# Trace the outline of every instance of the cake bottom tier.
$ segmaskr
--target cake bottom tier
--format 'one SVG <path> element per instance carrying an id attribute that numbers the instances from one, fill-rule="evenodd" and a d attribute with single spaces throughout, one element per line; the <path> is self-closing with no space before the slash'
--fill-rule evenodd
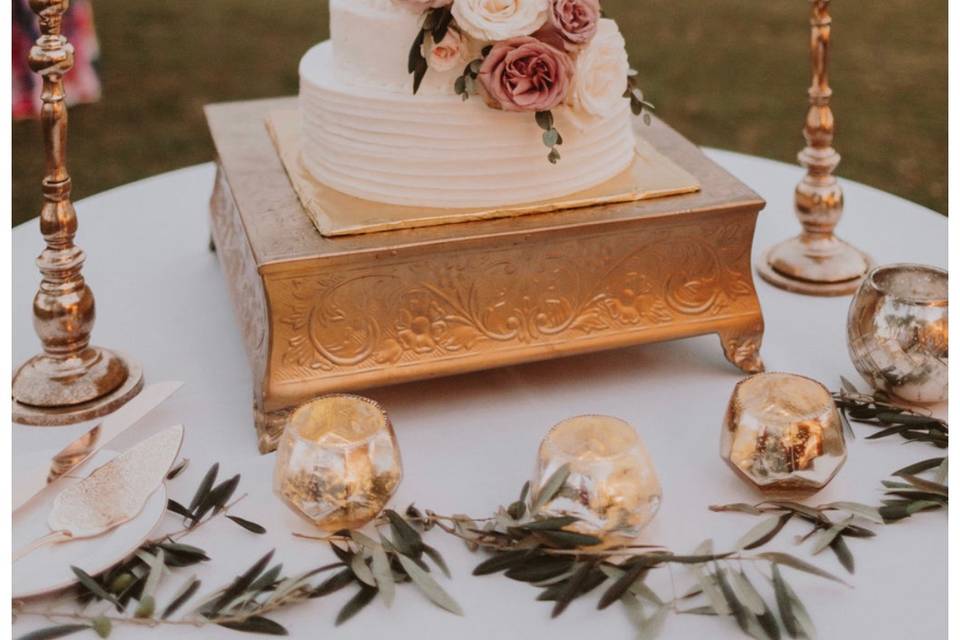
<path id="1" fill-rule="evenodd" d="M 348 80 L 337 73 L 331 44 L 327 41 L 310 49 L 300 62 L 300 103 L 304 165 L 317 180 L 339 191 L 365 199 L 399 205 L 448 208 L 514 205 L 559 197 L 593 187 L 627 169 L 636 151 L 628 101 L 614 117 L 605 119 L 574 119 L 565 108 L 555 109 L 555 125 L 563 137 L 559 163 L 549 164 L 541 132 L 532 115 L 493 110 L 475 96 L 466 101 L 455 95 L 422 96 L 351 86 Z"/>

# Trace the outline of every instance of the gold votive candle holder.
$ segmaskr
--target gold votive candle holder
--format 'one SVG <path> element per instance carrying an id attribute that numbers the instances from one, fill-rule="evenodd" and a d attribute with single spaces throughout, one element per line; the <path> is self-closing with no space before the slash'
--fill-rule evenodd
<path id="1" fill-rule="evenodd" d="M 554 426 L 541 442 L 532 486 L 534 503 L 540 502 L 539 495 L 550 478 L 565 464 L 570 471 L 563 484 L 550 500 L 543 503 L 540 512 L 549 516 L 576 516 L 580 521 L 569 527 L 585 533 L 603 536 L 610 534 L 633 536 L 652 520 L 658 510 L 662 497 L 661 486 L 651 459 L 643 441 L 630 424 L 618 418 L 600 415 L 585 415 L 567 419 Z"/>
<path id="2" fill-rule="evenodd" d="M 946 271 L 935 267 L 916 264 L 893 264 L 878 267 L 869 273 L 852 301 L 848 316 L 848 347 L 853 364 L 864 379 L 874 388 L 891 394 L 907 402 L 925 404 L 946 401 L 948 390 L 948 275 Z"/>
<path id="3" fill-rule="evenodd" d="M 739 476 L 762 493 L 775 496 L 802 496 L 811 495 L 826 486 L 844 464 L 847 455 L 841 418 L 829 390 L 819 382 L 802 376 L 786 373 L 764 373 L 749 377 L 736 385 L 725 415 L 721 439 L 721 456 Z"/>
<path id="4" fill-rule="evenodd" d="M 391 421 L 381 406 L 368 398 L 346 394 L 336 394 L 319 397 L 299 407 L 291 414 L 279 442 L 274 474 L 274 491 L 291 509 L 324 531 L 359 528 L 374 519 L 391 499 L 402 478 L 402 465 L 399 448 Z"/>

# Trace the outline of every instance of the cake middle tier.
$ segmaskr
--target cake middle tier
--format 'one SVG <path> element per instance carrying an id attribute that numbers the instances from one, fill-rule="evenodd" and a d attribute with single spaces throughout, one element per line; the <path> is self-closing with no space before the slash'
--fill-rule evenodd
<path id="1" fill-rule="evenodd" d="M 541 132 L 532 113 L 505 112 L 489 108 L 476 95 L 465 102 L 457 95 L 416 95 L 346 84 L 334 70 L 332 43 L 324 42 L 310 49 L 300 62 L 300 102 L 303 164 L 317 180 L 339 191 L 368 200 L 401 205 L 449 208 L 501 207 L 557 198 L 598 185 L 625 170 L 634 158 L 635 144 L 628 101 L 612 118 L 572 119 L 566 108 L 555 109 L 555 125 L 564 139 L 557 164 L 549 164 Z"/>

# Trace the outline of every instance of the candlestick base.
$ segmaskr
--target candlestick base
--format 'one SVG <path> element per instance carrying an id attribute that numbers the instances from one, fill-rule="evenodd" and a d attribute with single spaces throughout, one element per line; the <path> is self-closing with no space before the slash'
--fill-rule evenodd
<path id="1" fill-rule="evenodd" d="M 43 355 L 37 356 L 23 364 L 14 376 L 13 385 L 12 418 L 15 423 L 34 426 L 62 426 L 90 420 L 111 413 L 137 395 L 143 387 L 144 380 L 142 366 L 119 352 L 93 347 L 93 357 L 99 357 L 100 361 L 80 376 L 52 375 L 50 368 L 51 362 Z M 100 393 L 93 392 L 99 388 Z"/>
<path id="2" fill-rule="evenodd" d="M 773 285 L 791 292 L 817 296 L 839 296 L 851 294 L 857 290 L 863 278 L 873 266 L 872 259 L 866 254 L 832 235 L 828 238 L 813 241 L 801 235 L 779 243 L 766 252 L 757 267 L 758 274 L 766 281 Z"/>

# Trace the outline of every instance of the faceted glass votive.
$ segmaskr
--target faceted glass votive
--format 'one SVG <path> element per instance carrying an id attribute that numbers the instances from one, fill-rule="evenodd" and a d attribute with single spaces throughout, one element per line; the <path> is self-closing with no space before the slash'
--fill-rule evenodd
<path id="1" fill-rule="evenodd" d="M 274 492 L 293 510 L 325 531 L 359 528 L 376 517 L 392 497 L 402 478 L 402 466 L 398 444 L 391 422 L 379 404 L 369 399 L 353 395 L 340 394 L 320 397 L 301 406 L 293 412 L 279 441 L 274 474 Z"/>
<path id="2" fill-rule="evenodd" d="M 948 273 L 942 269 L 914 264 L 894 264 L 878 267 L 869 273 L 852 301 L 848 316 L 848 346 L 851 358 L 860 375 L 873 387 L 913 403 L 937 403 L 947 400 L 948 384 Z"/>
<path id="3" fill-rule="evenodd" d="M 738 382 L 729 403 L 721 436 L 721 456 L 739 476 L 759 490 L 769 495 L 810 495 L 823 488 L 835 475 L 846 461 L 846 447 L 839 413 L 830 393 L 822 384 L 805 377 L 783 373 L 762 373 Z"/>
<path id="4" fill-rule="evenodd" d="M 532 486 L 535 501 L 544 484 L 562 465 L 569 465 L 569 475 L 553 499 L 545 503 L 541 512 L 553 516 L 569 515 L 580 518 L 580 522 L 571 525 L 571 529 L 594 535 L 619 534 L 629 536 L 636 535 L 656 514 L 662 498 L 661 486 L 646 447 L 634 429 L 626 422 L 615 417 L 587 415 L 568 419 L 554 426 L 541 443 Z"/>

